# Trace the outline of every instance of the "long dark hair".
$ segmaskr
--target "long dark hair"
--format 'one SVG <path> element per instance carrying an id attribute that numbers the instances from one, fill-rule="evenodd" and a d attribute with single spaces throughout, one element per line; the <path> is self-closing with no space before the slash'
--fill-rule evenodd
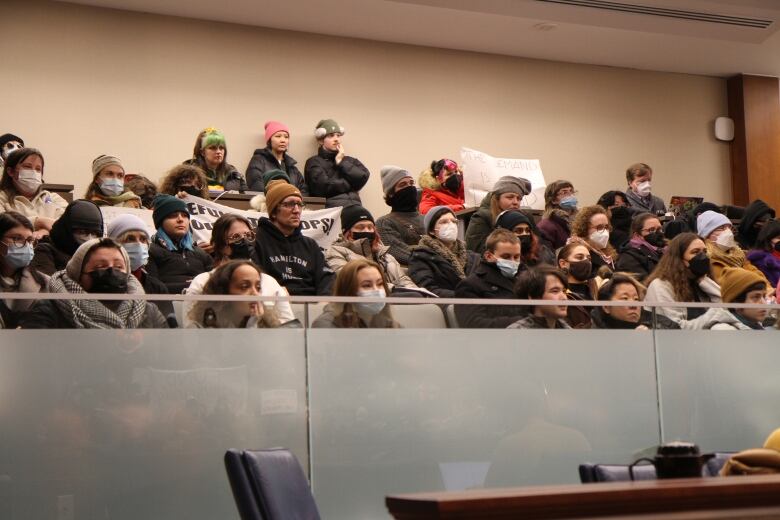
<path id="1" fill-rule="evenodd" d="M 0 213 L 0 237 L 10 230 L 16 227 L 23 227 L 31 231 L 35 231 L 33 225 L 27 217 L 15 211 L 9 211 L 4 213 Z"/>
<path id="2" fill-rule="evenodd" d="M 769 252 L 775 251 L 771 241 L 771 240 L 780 236 L 780 221 L 776 220 L 770 220 L 761 230 L 758 235 L 757 240 L 755 245 L 755 249 L 760 249 Z"/>
<path id="3" fill-rule="evenodd" d="M 211 235 L 210 243 L 213 247 L 213 255 L 215 262 L 220 262 L 228 258 L 222 254 L 221 250 L 230 245 L 228 242 L 227 233 L 232 224 L 237 221 L 244 222 L 251 231 L 253 227 L 248 219 L 241 215 L 230 213 L 225 213 L 214 222 Z"/>
<path id="4" fill-rule="evenodd" d="M 41 175 L 43 176 L 44 157 L 38 149 L 32 148 L 23 148 L 14 151 L 6 158 L 3 169 L 2 177 L 0 180 L 0 189 L 12 193 L 16 193 L 16 189 L 10 176 L 9 171 L 29 157 L 35 155 L 41 159 L 42 165 Z"/>
<path id="5" fill-rule="evenodd" d="M 672 239 L 667 248 L 667 250 L 660 260 L 656 267 L 646 280 L 648 287 L 653 280 L 658 279 L 665 281 L 671 284 L 676 300 L 680 302 L 693 301 L 694 297 L 694 293 L 688 268 L 684 263 L 683 256 L 690 245 L 693 241 L 698 239 L 704 241 L 700 236 L 694 233 L 686 232 L 678 235 Z"/>

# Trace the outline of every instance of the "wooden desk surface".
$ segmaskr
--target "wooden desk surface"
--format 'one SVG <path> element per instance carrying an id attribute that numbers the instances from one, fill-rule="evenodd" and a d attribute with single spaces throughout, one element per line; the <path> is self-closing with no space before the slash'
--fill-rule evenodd
<path id="1" fill-rule="evenodd" d="M 775 508 L 780 507 L 780 475 L 745 477 L 724 477 L 569 485 L 477 490 L 458 492 L 421 493 L 386 497 L 386 506 L 395 519 L 497 518 L 552 519 L 639 515 L 713 510 Z"/>
<path id="2" fill-rule="evenodd" d="M 230 207 L 243 210 L 247 210 L 251 209 L 249 202 L 258 192 L 234 193 L 227 193 L 211 191 L 210 193 L 212 200 L 217 199 L 215 202 Z M 302 197 L 307 209 L 314 210 L 323 209 L 325 206 L 325 198 L 319 197 Z"/>

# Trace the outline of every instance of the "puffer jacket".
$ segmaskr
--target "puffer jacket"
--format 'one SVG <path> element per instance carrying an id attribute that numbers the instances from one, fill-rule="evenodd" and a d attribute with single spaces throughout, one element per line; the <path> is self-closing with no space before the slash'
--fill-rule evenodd
<path id="1" fill-rule="evenodd" d="M 306 161 L 304 172 L 305 179 L 309 189 L 310 196 L 326 198 L 326 207 L 343 207 L 362 204 L 358 193 L 366 184 L 370 175 L 369 171 L 357 158 L 345 156 L 338 166 L 335 162 L 336 153 L 320 147 L 317 154 Z"/>
<path id="2" fill-rule="evenodd" d="M 383 268 L 388 288 L 392 291 L 394 287 L 417 289 L 418 287 L 403 270 L 397 261 L 389 252 L 389 246 L 382 245 L 376 253 L 372 252 L 370 244 L 366 243 L 366 239 L 351 241 L 340 237 L 325 253 L 325 260 L 333 271 L 337 273 L 346 263 L 353 260 L 367 258 L 378 263 Z"/>
<path id="3" fill-rule="evenodd" d="M 428 247 L 419 246 L 413 249 L 408 270 L 410 276 L 418 286 L 426 289 L 443 298 L 455 298 L 455 289 L 462 280 L 452 263 L 439 253 Z M 464 273 L 468 277 L 480 262 L 479 254 L 469 251 Z"/>
<path id="4" fill-rule="evenodd" d="M 266 172 L 274 169 L 278 169 L 284 171 L 290 179 L 290 183 L 297 187 L 303 196 L 308 196 L 308 188 L 303 175 L 296 166 L 297 162 L 294 158 L 285 153 L 281 165 L 277 160 L 270 148 L 266 148 L 256 149 L 247 167 L 245 176 L 249 191 L 264 192 L 263 176 Z"/>
<path id="5" fill-rule="evenodd" d="M 434 207 L 443 205 L 448 207 L 455 212 L 465 209 L 465 204 L 464 187 L 462 182 L 457 194 L 452 193 L 445 189 L 435 177 L 429 168 L 421 173 L 418 182 L 423 191 L 419 206 L 419 210 L 420 214 L 424 215 Z"/>

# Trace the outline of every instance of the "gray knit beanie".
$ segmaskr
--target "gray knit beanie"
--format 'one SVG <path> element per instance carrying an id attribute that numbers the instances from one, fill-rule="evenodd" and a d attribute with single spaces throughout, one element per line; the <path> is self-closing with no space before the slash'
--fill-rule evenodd
<path id="1" fill-rule="evenodd" d="M 88 254 L 100 244 L 108 242 L 113 242 L 121 253 L 124 259 L 126 268 L 126 273 L 129 273 L 130 260 L 127 254 L 123 247 L 111 239 L 103 237 L 89 240 L 80 245 L 68 262 L 66 266 L 66 273 L 70 279 L 78 283 L 82 274 L 84 261 Z"/>
<path id="2" fill-rule="evenodd" d="M 380 173 L 383 191 L 386 196 L 390 195 L 394 187 L 398 182 L 407 177 L 413 178 L 411 174 L 406 170 L 398 166 L 390 165 L 386 165 L 381 168 Z"/>
<path id="3" fill-rule="evenodd" d="M 495 195 L 500 195 L 506 193 L 515 193 L 520 195 L 521 197 L 527 195 L 531 192 L 531 185 L 530 181 L 524 178 L 511 176 L 507 175 L 508 176 L 502 176 L 494 185 L 492 190 Z"/>
<path id="4" fill-rule="evenodd" d="M 447 206 L 441 205 L 443 206 L 436 206 L 430 209 L 425 215 L 423 221 L 425 233 L 430 233 L 435 224 L 442 215 L 447 212 L 454 214 L 453 210 Z"/>
<path id="5" fill-rule="evenodd" d="M 715 229 L 726 224 L 731 224 L 731 221 L 723 214 L 713 211 L 705 211 L 698 216 L 697 221 L 697 228 L 699 236 L 706 239 Z"/>

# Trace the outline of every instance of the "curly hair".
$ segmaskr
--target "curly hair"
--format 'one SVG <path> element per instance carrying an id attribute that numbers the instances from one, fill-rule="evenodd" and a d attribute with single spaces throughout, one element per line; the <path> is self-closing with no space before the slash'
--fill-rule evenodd
<path id="1" fill-rule="evenodd" d="M 691 279 L 687 267 L 684 262 L 683 258 L 686 251 L 693 241 L 698 239 L 704 243 L 704 240 L 697 234 L 688 232 L 684 232 L 673 238 L 667 247 L 667 250 L 651 274 L 645 280 L 648 287 L 653 280 L 658 279 L 665 281 L 671 284 L 676 300 L 682 302 L 693 301 L 694 297 L 694 292 Z"/>
<path id="2" fill-rule="evenodd" d="M 204 171 L 200 168 L 193 165 L 182 164 L 175 166 L 169 170 L 160 182 L 159 193 L 175 196 L 180 191 L 179 186 L 184 181 L 193 181 L 201 186 L 201 198 L 210 199 L 208 188 L 208 179 Z"/>

